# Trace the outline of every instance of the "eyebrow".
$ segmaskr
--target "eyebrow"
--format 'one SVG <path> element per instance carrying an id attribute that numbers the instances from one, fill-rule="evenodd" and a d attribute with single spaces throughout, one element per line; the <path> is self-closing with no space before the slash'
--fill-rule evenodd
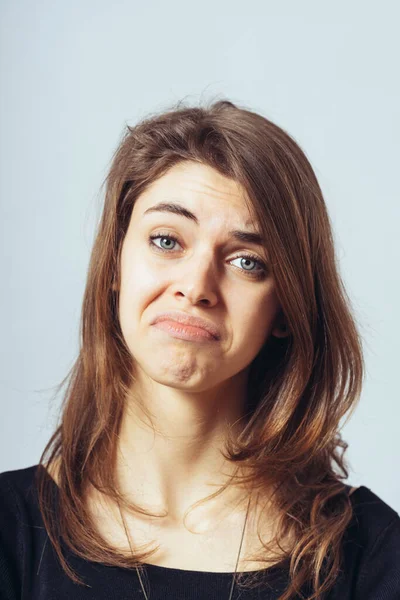
<path id="1" fill-rule="evenodd" d="M 181 205 L 176 203 L 161 202 L 152 207 L 149 208 L 143 213 L 144 215 L 155 212 L 164 212 L 176 214 L 184 217 L 195 222 L 198 226 L 199 221 L 196 215 Z M 244 230 L 232 230 L 227 233 L 235 239 L 242 242 L 264 246 L 263 236 L 258 233 Z"/>

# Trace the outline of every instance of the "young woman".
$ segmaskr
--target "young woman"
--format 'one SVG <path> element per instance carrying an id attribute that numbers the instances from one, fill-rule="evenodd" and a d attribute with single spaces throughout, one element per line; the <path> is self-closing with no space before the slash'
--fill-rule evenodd
<path id="1" fill-rule="evenodd" d="M 80 353 L 70 374 L 59 425 L 37 465 L 0 474 L 0 598 L 25 600 L 88 599 L 196 600 L 265 599 L 394 600 L 400 598 L 400 516 L 367 487 L 350 488 L 344 453 L 347 447 L 339 432 L 341 418 L 352 413 L 360 396 L 364 370 L 361 342 L 337 267 L 329 217 L 315 174 L 301 149 L 286 132 L 262 116 L 225 100 L 202 107 L 177 107 L 127 128 L 107 176 L 104 208 L 92 252 L 82 310 Z"/>

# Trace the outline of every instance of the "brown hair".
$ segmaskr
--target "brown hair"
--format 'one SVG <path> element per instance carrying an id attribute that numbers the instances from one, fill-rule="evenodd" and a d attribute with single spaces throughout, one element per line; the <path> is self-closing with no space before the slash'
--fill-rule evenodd
<path id="1" fill-rule="evenodd" d="M 63 402 L 59 424 L 44 450 L 39 463 L 48 467 L 59 458 L 58 513 L 52 511 L 55 488 L 44 469 L 37 470 L 40 507 L 48 534 L 65 571 L 75 582 L 82 583 L 63 555 L 61 541 L 84 559 L 116 566 L 139 567 L 155 550 L 128 556 L 109 546 L 94 527 L 85 503 L 85 488 L 89 483 L 130 510 L 146 511 L 126 501 L 114 481 L 115 445 L 128 392 L 134 380 L 131 356 L 120 329 L 117 308 L 120 252 L 135 200 L 152 182 L 180 161 L 191 160 L 202 162 L 241 184 L 249 197 L 261 231 L 268 241 L 269 268 L 275 280 L 278 299 L 290 336 L 283 338 L 270 337 L 251 365 L 248 381 L 246 424 L 240 437 L 226 441 L 226 458 L 249 469 L 246 485 L 274 489 L 273 500 L 279 518 L 276 539 L 264 546 L 283 550 L 274 557 L 290 563 L 290 584 L 279 600 L 292 599 L 306 584 L 312 586 L 308 599 L 318 598 L 332 587 L 340 571 L 343 534 L 352 517 L 352 508 L 344 481 L 349 476 L 344 454 L 348 446 L 338 431 L 342 416 L 352 414 L 360 396 L 364 371 L 361 341 L 336 262 L 332 229 L 322 193 L 311 165 L 300 147 L 285 131 L 261 115 L 222 99 L 201 108 L 176 105 L 162 114 L 149 115 L 133 127 L 127 126 L 108 172 L 104 205 L 91 256 L 81 315 L 81 344 L 78 358 L 59 388 L 70 378 Z M 282 540 L 294 539 L 290 551 L 282 549 Z"/>

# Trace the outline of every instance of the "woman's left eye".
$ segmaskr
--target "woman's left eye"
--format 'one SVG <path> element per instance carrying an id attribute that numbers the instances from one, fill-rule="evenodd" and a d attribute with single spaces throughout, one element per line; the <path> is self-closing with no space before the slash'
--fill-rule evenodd
<path id="1" fill-rule="evenodd" d="M 259 266 L 259 270 L 255 271 L 253 270 L 249 270 L 245 267 L 241 269 L 253 276 L 259 277 L 264 276 L 266 272 L 266 268 L 260 260 L 256 258 L 251 255 L 245 254 L 241 254 L 241 255 L 231 260 L 240 260 L 241 268 L 243 265 L 243 263 L 254 263 Z"/>
<path id="2" fill-rule="evenodd" d="M 232 259 L 231 262 L 239 259 L 241 267 L 236 267 L 253 277 L 261 278 L 265 276 L 267 271 L 266 265 L 254 255 L 244 253 Z M 149 244 L 153 247 L 162 252 L 168 252 L 172 249 L 171 244 L 178 243 L 178 240 L 173 236 L 165 234 L 153 235 L 149 237 Z M 250 263 L 256 263 L 259 267 L 259 270 L 247 269 L 245 265 L 243 269 L 243 263 Z M 166 240 L 166 248 L 155 243 L 155 240 L 161 240 L 161 243 Z"/>

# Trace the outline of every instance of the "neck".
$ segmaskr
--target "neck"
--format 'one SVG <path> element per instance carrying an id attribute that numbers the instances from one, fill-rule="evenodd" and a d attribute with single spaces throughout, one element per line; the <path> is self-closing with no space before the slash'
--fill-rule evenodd
<path id="1" fill-rule="evenodd" d="M 237 466 L 232 464 L 222 456 L 228 431 L 231 427 L 236 436 L 244 427 L 243 417 L 247 379 L 245 373 L 229 385 L 205 393 L 180 390 L 139 380 L 140 386 L 136 386 L 129 399 L 122 422 L 118 441 L 117 468 L 118 483 L 124 493 L 132 500 L 156 512 L 168 512 L 167 523 L 180 522 L 189 506 L 214 492 L 227 481 L 233 473 L 238 472 Z M 248 494 L 232 485 L 213 501 L 206 502 L 207 510 L 220 509 L 222 497 L 225 508 L 241 502 L 247 507 Z M 146 410 L 151 414 L 151 421 L 146 414 Z"/>

